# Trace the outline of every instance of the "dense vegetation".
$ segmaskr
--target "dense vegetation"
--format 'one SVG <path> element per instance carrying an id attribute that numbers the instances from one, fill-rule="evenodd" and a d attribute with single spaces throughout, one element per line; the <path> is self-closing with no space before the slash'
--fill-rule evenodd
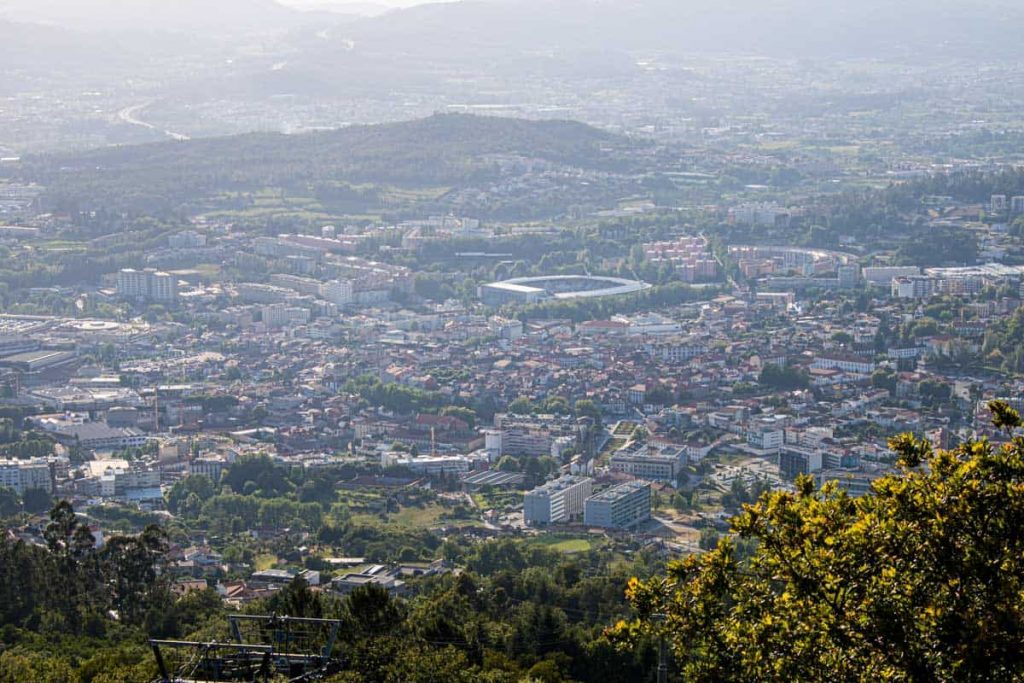
<path id="1" fill-rule="evenodd" d="M 999 448 L 985 440 L 966 442 L 953 451 L 933 451 L 930 444 L 906 434 L 889 442 L 900 458 L 901 473 L 877 480 L 870 495 L 854 499 L 832 482 L 816 491 L 810 477 L 799 478 L 796 492 L 770 492 L 732 521 L 739 538 L 757 542 L 750 560 L 740 561 L 730 540 L 722 540 L 714 551 L 673 563 L 666 577 L 630 583 L 629 596 L 641 618 L 619 624 L 613 632 L 625 642 L 640 633 L 658 633 L 667 636 L 687 681 L 1018 681 L 1024 674 L 1024 659 L 1019 646 L 1024 629 L 1021 601 L 1024 576 L 1024 437 L 1018 436 Z M 996 426 L 1012 431 L 1022 427 L 1021 418 L 1004 403 L 992 403 Z"/>
<path id="2" fill-rule="evenodd" d="M 622 590 L 631 572 L 646 576 L 659 568 L 643 553 L 628 572 L 625 566 L 613 566 L 611 554 L 596 551 L 574 555 L 509 539 L 448 547 L 447 552 L 467 571 L 418 581 L 414 598 L 399 601 L 375 586 L 360 589 L 342 599 L 328 592 L 313 592 L 300 578 L 275 595 L 246 606 L 247 612 L 342 619 L 339 648 L 346 672 L 330 680 L 341 682 L 413 683 L 419 681 L 485 681 L 514 683 L 522 680 L 561 681 L 575 680 L 644 681 L 653 670 L 651 643 L 645 641 L 636 651 L 620 652 L 601 634 L 605 625 L 629 614 Z M 166 559 L 167 537 L 158 527 L 147 527 L 140 535 L 109 537 L 103 549 L 96 549 L 92 532 L 79 522 L 67 502 L 55 507 L 43 533 L 47 548 L 0 536 L 0 614 L 4 647 L 0 657 L 0 681 L 31 681 L 43 683 L 132 682 L 154 678 L 156 665 L 143 645 L 145 636 L 228 640 L 224 608 L 212 590 L 194 592 L 177 599 L 170 593 Z"/>
<path id="3" fill-rule="evenodd" d="M 43 546 L 0 534 L 0 619 L 3 623 L 0 681 L 104 682 L 145 680 L 154 675 L 153 662 L 142 645 L 145 635 L 225 640 L 224 607 L 210 589 L 175 598 L 170 591 L 169 543 L 203 528 L 228 542 L 224 560 L 254 562 L 259 551 L 245 530 L 276 528 L 284 532 L 268 547 L 280 556 L 293 554 L 303 528 L 313 533 L 305 538 L 332 551 L 364 555 L 373 561 L 445 559 L 465 569 L 459 573 L 412 580 L 413 596 L 396 600 L 380 589 L 362 589 L 344 598 L 312 590 L 300 578 L 273 597 L 250 604 L 245 610 L 342 619 L 342 671 L 334 682 L 415 683 L 419 681 L 652 681 L 658 636 L 668 637 L 682 681 L 894 680 L 899 681 L 1014 681 L 1024 675 L 1024 660 L 1017 647 L 1024 628 L 1019 599 L 1024 583 L 1024 437 L 1018 435 L 999 448 L 986 441 L 968 441 L 952 451 L 933 451 L 930 444 L 905 434 L 890 441 L 902 472 L 877 480 L 870 495 L 854 499 L 832 483 L 816 491 L 810 478 L 797 479 L 796 492 L 768 491 L 761 481 L 749 488 L 736 481 L 728 494 L 730 505 L 748 504 L 732 524 L 735 537 L 704 529 L 699 544 L 706 553 L 664 565 L 647 549 L 625 556 L 606 547 L 565 553 L 534 539 L 474 540 L 372 520 L 411 506 L 439 503 L 436 492 L 408 491 L 382 499 L 382 509 L 339 502 L 338 481 L 358 474 L 356 470 L 312 473 L 282 469 L 265 457 L 247 457 L 232 465 L 217 486 L 203 476 L 185 477 L 169 491 L 167 503 L 178 519 L 167 527 L 146 526 L 138 534 L 108 536 L 103 547 L 65 501 L 37 528 Z M 995 426 L 1018 433 L 1024 422 L 1005 403 L 992 403 Z M 26 520 L 17 507 L 5 506 L 4 516 Z M 328 569 L 311 555 L 306 567 Z M 540 409 L 520 400 L 522 410 Z"/>
<path id="4" fill-rule="evenodd" d="M 1018 309 L 1013 315 L 999 322 L 986 331 L 982 351 L 988 361 L 1005 372 L 1016 373 L 1024 372 L 1024 309 Z"/>
<path id="5" fill-rule="evenodd" d="M 579 123 L 564 121 L 531 121 L 451 114 L 437 115 L 422 120 L 375 126 L 354 126 L 333 131 L 292 136 L 266 133 L 105 149 L 68 156 L 38 157 L 27 160 L 18 171 L 20 176 L 49 186 L 49 199 L 59 210 L 89 210 L 98 208 L 166 215 L 186 206 L 194 207 L 218 196 L 231 204 L 230 195 L 278 187 L 289 194 L 315 198 L 325 205 L 381 205 L 375 184 L 411 188 L 442 188 L 498 179 L 510 172 L 502 167 L 501 155 L 541 160 L 555 164 L 607 171 L 628 169 L 631 151 L 644 145 Z"/>

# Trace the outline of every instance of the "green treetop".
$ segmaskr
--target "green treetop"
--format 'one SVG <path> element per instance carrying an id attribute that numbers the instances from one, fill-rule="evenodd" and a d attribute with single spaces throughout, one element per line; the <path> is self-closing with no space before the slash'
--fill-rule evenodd
<path id="1" fill-rule="evenodd" d="M 608 633 L 627 642 L 645 633 L 666 636 L 686 681 L 1018 681 L 1024 678 L 1024 466 L 1024 438 L 1016 436 L 1000 447 L 983 440 L 966 442 L 953 451 L 934 451 L 929 443 L 904 434 L 889 443 L 899 457 L 900 473 L 876 480 L 870 494 L 854 499 L 833 482 L 816 490 L 810 477 L 798 479 L 795 492 L 769 492 L 732 521 L 735 534 L 758 544 L 749 560 L 741 561 L 730 538 L 723 539 L 713 551 L 675 562 L 663 578 L 630 582 L 628 596 L 640 618 L 619 624 Z M 1022 425 L 1021 418 L 1004 403 L 991 403 L 996 426 L 1012 433 Z"/>

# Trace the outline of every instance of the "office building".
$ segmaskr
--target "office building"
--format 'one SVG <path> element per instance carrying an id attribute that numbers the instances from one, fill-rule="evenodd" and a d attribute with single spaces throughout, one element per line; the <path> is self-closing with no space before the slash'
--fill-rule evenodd
<path id="1" fill-rule="evenodd" d="M 550 524 L 567 521 L 583 513 L 586 500 L 592 495 L 592 480 L 586 477 L 570 476 L 563 476 L 526 493 L 524 497 L 524 521 L 530 525 Z"/>
<path id="2" fill-rule="evenodd" d="M 207 239 L 205 235 L 192 230 L 188 230 L 168 236 L 168 246 L 172 249 L 192 249 L 205 247 L 207 243 Z"/>
<path id="3" fill-rule="evenodd" d="M 50 493 L 54 491 L 53 476 L 50 465 L 45 459 L 37 458 L 29 460 L 0 460 L 0 486 L 12 489 L 20 495 L 31 489 L 41 489 Z"/>
<path id="4" fill-rule="evenodd" d="M 854 264 L 852 265 L 842 265 L 837 268 L 839 287 L 842 289 L 849 289 L 854 288 L 858 285 L 860 278 L 860 267 Z"/>
<path id="5" fill-rule="evenodd" d="M 551 455 L 556 439 L 563 436 L 572 438 L 574 441 L 580 437 L 580 427 L 575 418 L 568 416 L 546 415 L 518 415 L 509 413 L 495 415 L 495 428 L 500 431 L 500 436 L 492 434 L 485 435 L 487 450 L 498 450 L 497 455 L 530 455 L 534 456 Z"/>
<path id="6" fill-rule="evenodd" d="M 921 269 L 916 266 L 874 266 L 863 268 L 862 273 L 864 280 L 871 284 L 881 286 L 890 286 L 894 278 L 916 276 L 921 274 Z"/>
<path id="7" fill-rule="evenodd" d="M 596 494 L 586 500 L 584 520 L 586 525 L 612 529 L 627 529 L 650 519 L 651 501 L 651 489 L 648 483 L 635 481 L 624 483 Z"/>
<path id="8" fill-rule="evenodd" d="M 178 282 L 176 278 L 168 273 L 149 268 L 144 270 L 123 269 L 117 273 L 117 293 L 119 297 L 132 300 L 140 300 L 167 303 L 175 303 L 178 298 Z"/>
<path id="9" fill-rule="evenodd" d="M 320 288 L 320 296 L 327 301 L 339 306 L 351 305 L 354 301 L 354 286 L 352 280 L 332 280 L 322 284 Z"/>
<path id="10" fill-rule="evenodd" d="M 219 483 L 226 464 L 223 458 L 217 457 L 203 457 L 192 460 L 189 465 L 190 474 L 195 475 L 201 475 L 207 477 L 215 486 Z"/>
<path id="11" fill-rule="evenodd" d="M 624 448 L 617 451 L 613 454 L 609 462 L 610 469 L 614 472 L 619 472 L 643 479 L 674 482 L 687 458 L 686 449 L 675 446 L 666 446 L 662 448 L 641 444 L 630 448 Z"/>
<path id="12" fill-rule="evenodd" d="M 823 456 L 820 450 L 787 444 L 781 448 L 779 455 L 779 462 L 780 474 L 784 479 L 791 480 L 801 474 L 808 474 L 820 471 L 823 466 Z"/>
<path id="13" fill-rule="evenodd" d="M 893 278 L 891 288 L 891 293 L 893 297 L 906 299 L 927 298 L 932 296 L 936 293 L 937 287 L 937 280 L 926 276 L 911 276 L 909 277 L 903 277 Z"/>

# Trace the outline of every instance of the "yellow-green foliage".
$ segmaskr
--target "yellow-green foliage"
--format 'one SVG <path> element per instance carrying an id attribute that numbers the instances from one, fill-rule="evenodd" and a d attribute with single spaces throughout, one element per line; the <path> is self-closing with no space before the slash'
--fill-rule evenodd
<path id="1" fill-rule="evenodd" d="M 965 443 L 954 451 L 939 451 L 908 435 L 889 443 L 900 456 L 900 473 L 877 480 L 870 495 L 853 499 L 832 482 L 817 490 L 808 476 L 797 481 L 797 492 L 770 492 L 732 521 L 740 538 L 756 540 L 758 548 L 747 562 L 737 560 L 734 544 L 726 539 L 712 552 L 674 563 L 665 578 L 630 583 L 628 596 L 641 617 L 635 623 L 621 622 L 609 633 L 627 643 L 638 634 L 661 631 L 669 639 L 686 681 L 1018 681 L 1024 677 L 1024 440 L 1018 436 L 998 447 L 984 440 Z M 1008 432 L 1022 425 L 1020 418 L 1004 404 L 992 405 L 997 425 Z"/>

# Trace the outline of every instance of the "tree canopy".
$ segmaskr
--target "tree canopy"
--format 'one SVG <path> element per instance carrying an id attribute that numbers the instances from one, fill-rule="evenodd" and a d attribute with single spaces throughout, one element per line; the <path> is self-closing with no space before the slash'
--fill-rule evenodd
<path id="1" fill-rule="evenodd" d="M 724 537 L 713 551 L 671 564 L 666 576 L 646 581 L 631 580 L 627 595 L 640 617 L 633 622 L 620 622 L 610 633 L 626 640 L 641 633 L 662 633 L 667 637 L 686 681 L 1018 681 L 1024 676 L 1024 530 L 1024 440 L 1019 433 L 1000 446 L 986 440 L 968 441 L 952 451 L 934 450 L 929 442 L 905 435 L 890 440 L 890 447 L 899 455 L 899 473 L 876 480 L 869 494 L 855 499 L 832 481 L 816 490 L 810 477 L 799 478 L 794 492 L 769 492 L 732 521 L 733 532 L 758 544 L 749 560 L 739 560 L 735 542 Z M 992 402 L 996 427 L 1019 432 L 1021 418 L 1004 403 Z"/>

